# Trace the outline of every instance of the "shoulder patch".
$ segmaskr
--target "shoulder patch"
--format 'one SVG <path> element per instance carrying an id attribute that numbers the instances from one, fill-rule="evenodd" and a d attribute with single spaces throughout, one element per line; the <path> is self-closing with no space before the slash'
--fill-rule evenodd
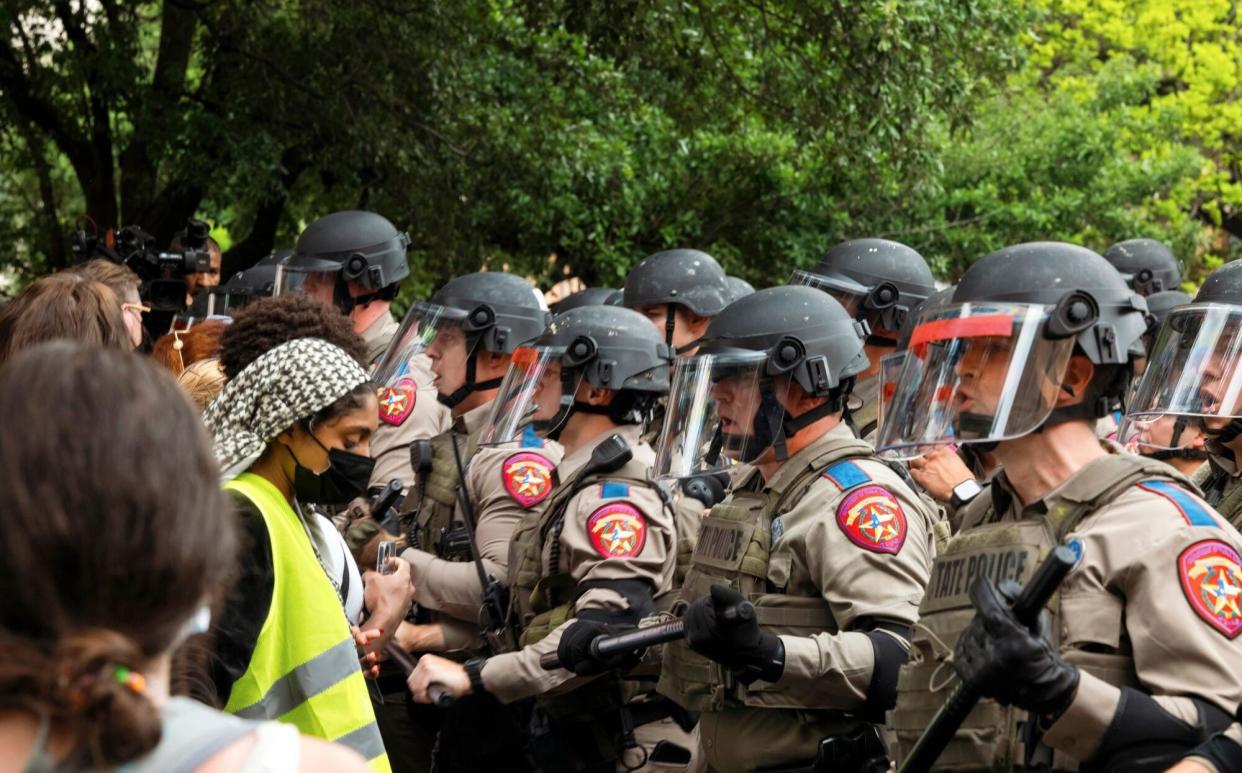
<path id="1" fill-rule="evenodd" d="M 542 448 L 544 445 L 544 441 L 535 431 L 533 424 L 528 424 L 522 432 L 520 442 L 520 447 L 525 448 Z"/>
<path id="2" fill-rule="evenodd" d="M 854 462 L 846 460 L 834 464 L 820 474 L 838 487 L 842 492 L 855 487 L 872 481 L 871 477 Z"/>
<path id="3" fill-rule="evenodd" d="M 646 520 L 641 510 L 627 502 L 613 502 L 599 507 L 588 517 L 587 528 L 592 545 L 603 559 L 631 557 L 638 555 L 644 547 L 647 530 Z"/>
<path id="4" fill-rule="evenodd" d="M 1234 639 L 1242 630 L 1242 559 L 1234 548 L 1222 541 L 1211 539 L 1194 543 L 1183 551 L 1178 558 L 1178 571 L 1183 591 L 1192 608 L 1205 621 L 1228 639 Z"/>
<path id="5" fill-rule="evenodd" d="M 1190 492 L 1173 482 L 1167 480 L 1153 479 L 1141 482 L 1137 485 L 1143 489 L 1162 496 L 1176 508 L 1189 525 L 1196 526 L 1219 526 L 1217 521 L 1206 506 Z"/>
<path id="6" fill-rule="evenodd" d="M 553 481 L 552 466 L 549 461 L 539 454 L 523 451 L 511 455 L 505 459 L 502 465 L 502 482 L 507 493 L 524 508 L 529 508 L 544 501 L 553 489 Z"/>
<path id="7" fill-rule="evenodd" d="M 624 498 L 629 496 L 629 485 L 625 483 L 613 482 L 605 482 L 600 485 L 599 496 L 602 498 Z"/>
<path id="8" fill-rule="evenodd" d="M 411 414 L 415 406 L 417 388 L 413 379 L 403 378 L 394 385 L 382 387 L 377 391 L 378 411 L 378 418 L 385 423 L 394 426 L 400 426 Z"/>
<path id="9" fill-rule="evenodd" d="M 838 508 L 836 518 L 839 527 L 851 541 L 860 547 L 871 552 L 895 554 L 899 552 L 904 543 L 907 533 L 906 517 L 900 503 L 889 491 L 879 485 L 869 485 L 851 492 L 842 501 Z"/>

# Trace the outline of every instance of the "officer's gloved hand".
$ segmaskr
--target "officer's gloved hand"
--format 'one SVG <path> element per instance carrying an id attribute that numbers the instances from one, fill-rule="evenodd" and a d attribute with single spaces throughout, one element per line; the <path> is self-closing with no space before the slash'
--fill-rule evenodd
<path id="1" fill-rule="evenodd" d="M 578 619 L 565 630 L 558 644 L 557 655 L 562 667 L 580 676 L 596 675 L 611 670 L 628 671 L 640 662 L 641 652 L 629 651 L 598 657 L 591 653 L 590 646 L 594 639 L 600 636 L 611 636 L 634 630 L 635 626 L 602 623 L 598 621 Z"/>
<path id="2" fill-rule="evenodd" d="M 758 679 L 774 682 L 779 679 L 784 667 L 784 648 L 778 637 L 760 629 L 754 614 L 735 621 L 724 620 L 724 612 L 730 608 L 735 608 L 744 601 L 743 595 L 726 586 L 717 584 L 712 586 L 709 595 L 697 599 L 688 606 L 683 617 L 687 642 L 691 649 L 733 670 L 739 681 L 748 684 Z"/>
<path id="3" fill-rule="evenodd" d="M 1041 614 L 1040 632 L 1033 632 L 1013 617 L 1010 605 L 1021 589 L 1017 584 L 1006 580 L 999 589 L 990 577 L 980 576 L 971 584 L 970 595 L 977 613 L 958 642 L 953 666 L 965 684 L 984 696 L 993 698 L 1004 705 L 1013 705 L 1040 714 L 1056 716 L 1065 710 L 1073 700 L 1079 680 L 1078 668 L 1063 661 L 1047 637 L 1047 613 Z"/>

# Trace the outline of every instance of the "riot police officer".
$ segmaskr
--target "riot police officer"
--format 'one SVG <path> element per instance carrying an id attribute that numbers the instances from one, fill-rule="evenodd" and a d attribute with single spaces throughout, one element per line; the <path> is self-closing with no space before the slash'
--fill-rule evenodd
<path id="1" fill-rule="evenodd" d="M 622 305 L 643 314 L 662 332 L 665 342 L 679 355 L 691 352 L 712 318 L 723 310 L 731 300 L 732 294 L 724 270 L 711 255 L 695 249 L 673 249 L 649 255 L 632 268 L 627 275 L 623 290 Z"/>
<path id="2" fill-rule="evenodd" d="M 851 407 L 849 420 L 863 439 L 873 439 L 878 422 L 878 372 L 882 358 L 895 351 L 899 332 L 906 317 L 916 305 L 935 292 L 935 282 L 926 261 L 918 252 L 903 244 L 885 239 L 866 238 L 846 241 L 831 248 L 812 269 L 794 271 L 788 284 L 816 287 L 832 295 L 857 319 L 866 322 L 870 329 L 866 339 L 866 352 L 870 366 L 858 375 L 853 394 L 860 404 L 857 408 Z"/>
<path id="3" fill-rule="evenodd" d="M 442 629 L 438 634 L 449 642 L 439 647 L 420 646 L 425 650 L 459 649 L 454 641 L 476 639 L 483 589 L 474 561 L 481 561 L 487 575 L 505 578 L 510 536 L 523 513 L 541 503 L 551 490 L 553 470 L 560 457 L 559 447 L 531 434 L 511 442 L 480 447 L 480 436 L 515 351 L 544 332 L 549 316 L 541 296 L 524 278 L 501 272 L 480 272 L 451 279 L 427 301 L 413 303 L 380 371 L 380 417 L 395 422 L 413 406 L 401 402 L 413 389 L 402 386 L 407 364 L 423 354 L 430 358 L 439 400 L 451 410 L 453 426 L 429 440 L 430 470 L 418 478 L 403 525 L 411 547 L 402 554 L 411 565 L 419 606 L 457 621 L 445 620 L 442 628 L 458 628 L 457 634 Z M 472 556 L 471 539 L 461 532 L 470 527 L 480 556 Z M 397 456 L 408 465 L 408 449 Z M 388 408 L 399 412 L 384 418 Z"/>
<path id="4" fill-rule="evenodd" d="M 889 717 L 903 757 L 943 700 L 954 674 L 987 698 L 974 709 L 939 759 L 943 770 L 1147 769 L 1172 760 L 1229 721 L 1228 712 L 1242 699 L 1242 682 L 1235 666 L 1242 655 L 1242 617 L 1234 594 L 1242 581 L 1241 537 L 1198 497 L 1187 479 L 1165 464 L 1123 453 L 1095 437 L 1094 422 L 1124 396 L 1139 341 L 1146 328 L 1146 304 L 1097 253 L 1075 245 L 1049 242 L 1011 246 L 980 259 L 964 274 L 951 299 L 919 316 L 894 399 L 904 413 L 880 427 L 879 447 L 958 443 L 990 447 L 1002 466 L 987 491 L 964 507 L 962 528 L 935 561 L 910 659 L 900 675 L 897 705 Z M 1060 542 L 1081 556 L 1052 601 L 1048 624 L 1034 631 L 1014 619 L 1009 603 L 1014 586 L 1028 581 L 1042 557 Z"/>
<path id="5" fill-rule="evenodd" d="M 639 439 L 640 424 L 657 396 L 667 391 L 671 350 L 648 320 L 630 309 L 598 306 L 578 308 L 557 317 L 512 366 L 523 371 L 522 388 L 497 399 L 500 436 L 512 436 L 517 428 L 534 422 L 557 434 L 566 454 L 558 469 L 559 482 L 540 509 L 530 511 L 514 533 L 509 569 L 511 615 L 522 631 L 519 650 L 465 663 L 424 655 L 408 684 L 416 700 L 429 701 L 433 684 L 456 696 L 486 692 L 507 703 L 538 695 L 532 726 L 532 745 L 544 770 L 594 770 L 614 767 L 632 741 L 633 708 L 623 690 L 620 681 L 609 676 L 583 684 L 563 669 L 544 671 L 537 662 L 542 655 L 555 652 L 563 632 L 576 617 L 611 624 L 633 624 L 652 611 L 672 586 L 675 547 L 672 515 L 666 495 L 648 476 L 655 452 Z"/>
<path id="6" fill-rule="evenodd" d="M 695 356 L 678 360 L 657 470 L 674 479 L 740 464 L 731 494 L 705 517 L 675 612 L 683 609 L 688 641 L 665 646 L 659 689 L 688 709 L 700 712 L 700 748 L 712 768 L 724 771 L 812 764 L 824 739 L 834 766 L 883 765 L 884 751 L 876 725 L 894 700 L 895 682 L 934 554 L 933 511 L 896 467 L 883 461 L 841 421 L 855 377 L 867 369 L 862 327 L 831 297 L 809 287 L 784 286 L 764 289 L 738 300 L 711 322 Z M 758 620 L 738 627 L 721 623 L 720 610 L 744 598 L 754 602 Z"/>
<path id="7" fill-rule="evenodd" d="M 1177 290 L 1181 280 L 1181 269 L 1176 257 L 1168 246 L 1154 239 L 1138 238 L 1114 243 L 1102 255 L 1121 275 L 1126 284 L 1143 297 L 1163 291 Z"/>
<path id="8" fill-rule="evenodd" d="M 1242 446 L 1242 386 L 1237 383 L 1242 364 L 1242 262 L 1229 262 L 1211 273 L 1191 303 L 1169 311 L 1127 411 L 1128 440 L 1170 455 L 1189 455 L 1206 451 L 1208 462 L 1197 469 L 1193 480 L 1201 487 L 1207 500 L 1237 528 L 1242 528 L 1242 490 L 1237 455 Z"/>

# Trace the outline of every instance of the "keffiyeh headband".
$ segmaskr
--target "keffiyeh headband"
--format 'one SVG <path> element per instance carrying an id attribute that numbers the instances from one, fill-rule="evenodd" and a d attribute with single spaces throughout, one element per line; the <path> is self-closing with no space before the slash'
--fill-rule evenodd
<path id="1" fill-rule="evenodd" d="M 333 403 L 367 380 L 367 374 L 351 357 L 338 347 L 319 339 L 305 338 L 287 342 L 265 353 L 246 367 L 228 383 L 204 413 L 204 421 L 213 438 L 213 449 L 226 481 L 243 472 L 259 457 L 276 436 L 296 423 Z"/>

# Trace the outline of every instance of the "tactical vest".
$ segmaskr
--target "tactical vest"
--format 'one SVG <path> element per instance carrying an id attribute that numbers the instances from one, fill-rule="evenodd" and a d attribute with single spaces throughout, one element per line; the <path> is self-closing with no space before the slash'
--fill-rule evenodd
<path id="1" fill-rule="evenodd" d="M 559 567 L 560 535 L 568 506 L 576 494 L 590 486 L 606 482 L 621 482 L 658 491 L 664 500 L 664 494 L 648 479 L 646 466 L 632 459 L 615 472 L 575 476 L 570 482 L 560 485 L 552 494 L 542 510 L 531 511 L 514 530 L 510 555 L 510 616 L 522 632 L 519 644 L 524 647 L 540 640 L 573 616 L 573 607 L 578 594 L 572 573 Z M 543 548 L 550 543 L 548 565 L 543 562 Z"/>
<path id="2" fill-rule="evenodd" d="M 1216 509 L 1235 528 L 1242 529 L 1242 477 L 1229 476 L 1225 471 L 1214 466 L 1209 459 L 1192 474 L 1192 481 L 1203 490 L 1206 501 Z"/>
<path id="3" fill-rule="evenodd" d="M 1093 470 L 1086 493 L 1059 499 L 1044 517 L 1000 522 L 987 493 L 967 504 L 963 529 L 935 559 L 912 640 L 910 657 L 899 673 L 897 707 L 888 714 L 890 728 L 895 732 L 897 760 L 904 759 L 950 693 L 957 679 L 950 659 L 961 634 L 975 615 L 968 593 L 974 577 L 985 573 L 998 582 L 1009 579 L 1025 586 L 1045 556 L 1082 521 L 1141 481 L 1159 479 L 1189 486 L 1188 480 L 1166 465 L 1143 457 L 1120 453 L 1111 455 L 1106 468 Z M 1138 687 L 1132 648 L 1124 629 L 1122 600 L 1107 592 L 1055 595 L 1050 604 L 1052 638 L 1066 661 L 1115 686 Z M 1074 760 L 1039 744 L 1026 753 L 1036 739 L 1026 712 L 983 698 L 973 710 L 938 759 L 934 770 L 955 771 L 1013 770 L 1027 768 L 1077 770 Z"/>
<path id="4" fill-rule="evenodd" d="M 458 500 L 457 493 L 462 482 L 452 444 L 457 443 L 462 465 L 467 465 L 477 450 L 480 432 L 476 430 L 468 434 L 451 429 L 431 439 L 433 453 L 431 470 L 428 474 L 424 486 L 419 486 L 424 492 L 417 511 L 416 532 L 420 549 L 451 560 L 466 560 L 459 556 L 441 555 L 439 548 L 442 533 L 453 528 Z"/>
<path id="5" fill-rule="evenodd" d="M 878 427 L 878 400 L 865 403 L 856 411 L 852 411 L 850 417 L 859 438 L 866 439 L 871 437 L 876 431 Z"/>
<path id="6" fill-rule="evenodd" d="M 681 614 L 691 601 L 709 593 L 711 584 L 720 583 L 734 588 L 754 604 L 760 626 L 773 634 L 800 636 L 839 632 L 837 623 L 822 596 L 790 596 L 781 585 L 789 567 L 777 567 L 770 562 L 773 521 L 796 506 L 819 475 L 837 463 L 859 458 L 877 460 L 871 446 L 858 439 L 849 439 L 813 457 L 780 489 L 757 490 L 758 476 L 732 493 L 731 498 L 711 509 L 710 516 L 703 519 L 689 571 L 673 612 Z M 779 686 L 760 681 L 747 686 L 736 681 L 731 671 L 689 649 L 684 640 L 666 644 L 658 690 L 692 711 L 714 711 L 737 706 L 802 709 L 819 701 L 814 683 Z"/>

